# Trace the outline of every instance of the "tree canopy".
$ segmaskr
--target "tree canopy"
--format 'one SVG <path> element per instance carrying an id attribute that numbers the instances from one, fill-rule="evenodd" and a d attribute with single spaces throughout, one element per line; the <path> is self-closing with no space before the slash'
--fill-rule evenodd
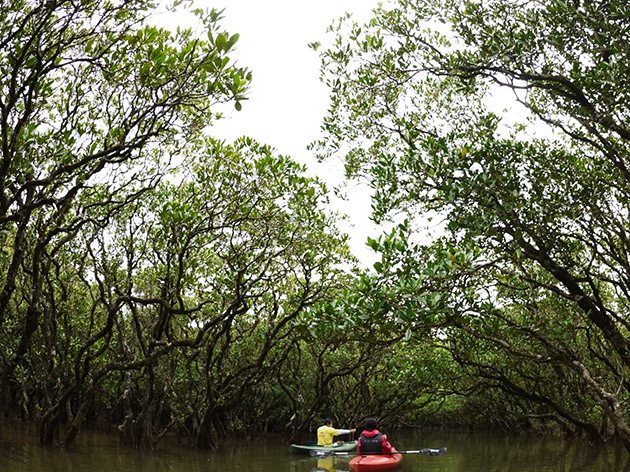
<path id="1" fill-rule="evenodd" d="M 294 319 L 304 310 L 327 296 L 338 284 L 336 275 L 351 259 L 344 237 L 334 227 L 335 216 L 322 210 L 327 188 L 291 159 L 245 137 L 231 145 L 209 138 L 204 129 L 222 114 L 222 103 L 240 108 L 252 77 L 248 69 L 235 66 L 229 56 L 239 36 L 222 31 L 220 11 L 193 10 L 201 28 L 172 31 L 152 26 L 153 1 L 9 2 L 0 11 L 0 120 L 2 159 L 0 167 L 0 235 L 3 249 L 0 259 L 0 388 L 2 416 L 37 420 L 42 443 L 70 446 L 85 420 L 117 425 L 123 443 L 154 448 L 165 433 L 176 428 L 195 447 L 214 447 L 220 429 L 239 430 L 238 419 L 229 419 L 244 397 L 254 396 L 259 380 L 274 377 L 293 345 Z"/>
<path id="2" fill-rule="evenodd" d="M 325 137 L 316 145 L 323 157 L 337 152 L 344 155 L 348 176 L 366 179 L 375 190 L 375 220 L 405 212 L 412 222 L 373 245 L 384 257 L 375 267 L 383 290 L 389 313 L 411 330 L 418 329 L 425 339 L 427 324 L 439 322 L 442 328 L 430 334 L 431 342 L 440 344 L 470 376 L 465 389 L 492 388 L 521 405 L 518 415 L 531 421 L 550 420 L 601 441 L 613 435 L 630 447 L 629 417 L 623 406 L 627 400 L 629 272 L 628 85 L 628 5 L 623 2 L 546 0 L 535 2 L 399 0 L 389 8 L 379 8 L 370 22 L 362 26 L 345 18 L 331 28 L 336 35 L 333 46 L 321 52 L 323 79 L 331 89 L 331 104 L 324 125 Z M 428 214 L 443 230 L 433 245 L 419 244 L 414 230 Z"/>
<path id="3" fill-rule="evenodd" d="M 378 416 L 389 432 L 404 426 L 459 426 L 560 431 L 598 441 L 618 439 L 630 450 L 629 392 L 630 354 L 630 231 L 627 88 L 630 8 L 622 2 L 594 1 L 398 0 L 377 9 L 368 24 L 355 24 L 349 15 L 331 26 L 333 42 L 321 51 L 323 81 L 329 86 L 331 100 L 321 140 L 313 145 L 322 157 L 343 156 L 347 176 L 367 182 L 374 191 L 374 220 L 394 220 L 391 231 L 366 238 L 380 259 L 370 269 L 359 269 L 337 224 L 338 215 L 327 210 L 328 188 L 292 158 L 246 136 L 229 143 L 213 138 L 210 126 L 228 106 L 240 109 L 253 76 L 230 59 L 239 36 L 221 29 L 221 11 L 194 9 L 200 28 L 168 30 L 152 24 L 153 1 L 22 1 L 4 4 L 0 16 L 0 415 L 37 422 L 41 443 L 69 447 L 86 422 L 115 430 L 123 444 L 154 449 L 170 431 L 193 447 L 216 448 L 219 438 L 273 431 L 299 442 L 327 415 L 344 424 L 359 425 L 366 415 Z"/>

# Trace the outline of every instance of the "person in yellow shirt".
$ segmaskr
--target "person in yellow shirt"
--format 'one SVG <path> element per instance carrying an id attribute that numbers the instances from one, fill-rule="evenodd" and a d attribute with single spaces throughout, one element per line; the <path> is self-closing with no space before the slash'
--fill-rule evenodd
<path id="1" fill-rule="evenodd" d="M 349 433 L 353 433 L 357 430 L 355 428 L 351 429 L 335 429 L 333 426 L 333 420 L 330 418 L 326 418 L 324 421 L 324 425 L 320 426 L 317 431 L 318 446 L 333 446 L 333 437 Z"/>

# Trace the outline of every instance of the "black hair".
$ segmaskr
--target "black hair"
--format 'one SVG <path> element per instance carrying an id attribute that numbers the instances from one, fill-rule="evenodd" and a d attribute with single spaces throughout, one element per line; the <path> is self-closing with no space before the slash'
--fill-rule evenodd
<path id="1" fill-rule="evenodd" d="M 372 431 L 378 428 L 378 421 L 374 418 L 367 418 L 365 422 L 365 429 L 369 431 Z"/>
<path id="2" fill-rule="evenodd" d="M 334 423 L 332 422 L 334 421 L 330 418 L 325 418 L 324 420 L 324 424 L 326 425 Z"/>

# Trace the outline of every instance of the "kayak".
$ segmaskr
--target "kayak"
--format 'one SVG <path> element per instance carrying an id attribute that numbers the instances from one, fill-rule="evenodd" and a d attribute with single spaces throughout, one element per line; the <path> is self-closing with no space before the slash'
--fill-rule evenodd
<path id="1" fill-rule="evenodd" d="M 309 453 L 309 451 L 325 451 L 346 452 L 355 451 L 357 446 L 357 442 L 355 440 L 350 442 L 345 442 L 340 445 L 327 446 L 311 445 L 305 445 L 291 444 L 291 452 L 303 453 L 301 452 Z"/>
<path id="2" fill-rule="evenodd" d="M 350 469 L 356 472 L 362 472 L 383 471 L 393 469 L 401 465 L 403 458 L 402 454 L 396 453 L 392 454 L 387 454 L 383 455 L 377 454 L 356 456 L 349 462 Z M 397 450 L 393 449 L 394 453 Z"/>

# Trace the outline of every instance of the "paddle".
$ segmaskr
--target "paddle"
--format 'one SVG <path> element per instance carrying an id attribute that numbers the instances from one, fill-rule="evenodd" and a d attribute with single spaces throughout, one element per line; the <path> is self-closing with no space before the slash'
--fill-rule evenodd
<path id="1" fill-rule="evenodd" d="M 418 450 L 395 451 L 396 453 L 405 454 L 423 454 L 432 456 L 436 456 L 444 454 L 447 450 L 446 446 L 439 448 L 425 448 Z M 314 457 L 321 458 L 328 457 L 334 455 L 358 455 L 358 452 L 348 452 L 329 450 L 331 451 L 323 450 L 311 450 L 310 455 Z M 366 455 L 365 453 L 360 455 Z"/>

